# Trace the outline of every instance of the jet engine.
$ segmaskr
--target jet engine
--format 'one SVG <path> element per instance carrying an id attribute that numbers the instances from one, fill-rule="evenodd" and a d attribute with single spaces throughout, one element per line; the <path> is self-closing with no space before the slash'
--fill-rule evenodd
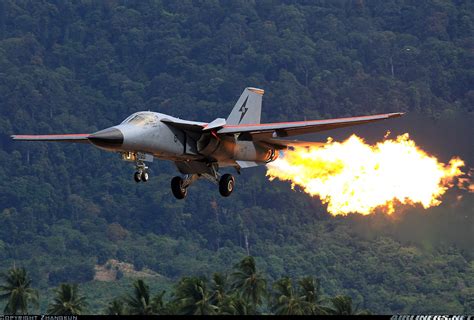
<path id="1" fill-rule="evenodd" d="M 198 151 L 199 153 L 214 159 L 218 161 L 221 160 L 231 159 L 244 161 L 267 162 L 273 161 L 278 158 L 279 152 L 273 148 L 267 146 L 253 141 L 241 141 L 237 140 L 233 137 L 217 137 L 211 134 L 204 134 L 197 143 Z"/>

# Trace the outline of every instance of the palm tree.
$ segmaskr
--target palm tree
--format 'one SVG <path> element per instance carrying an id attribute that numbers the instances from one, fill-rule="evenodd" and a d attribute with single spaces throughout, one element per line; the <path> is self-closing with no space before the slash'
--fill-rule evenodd
<path id="1" fill-rule="evenodd" d="M 0 277 L 3 281 L 2 285 L 0 285 L 0 301 L 7 300 L 3 313 L 16 315 L 17 314 L 28 314 L 28 303 L 31 302 L 38 307 L 38 292 L 30 287 L 31 282 L 24 268 L 18 268 L 14 267 L 5 273 L 1 274 Z"/>
<path id="2" fill-rule="evenodd" d="M 108 306 L 105 312 L 108 315 L 126 315 L 126 309 L 125 311 L 124 301 L 120 299 L 114 299 Z"/>
<path id="3" fill-rule="evenodd" d="M 47 313 L 53 315 L 81 315 L 87 305 L 85 297 L 79 295 L 78 284 L 65 284 L 63 283 L 55 290 L 56 296 L 53 301 L 53 303 L 49 305 Z"/>
<path id="4" fill-rule="evenodd" d="M 148 286 L 143 280 L 139 279 L 133 283 L 134 291 L 133 295 L 129 295 L 126 301 L 129 311 L 133 315 L 149 315 L 153 314 L 153 306 L 152 302 L 150 298 L 150 291 Z"/>
<path id="5" fill-rule="evenodd" d="M 300 278 L 299 283 L 300 293 L 305 302 L 305 313 L 313 315 L 323 315 L 328 314 L 328 308 L 323 306 L 323 301 L 319 281 L 311 276 Z"/>
<path id="6" fill-rule="evenodd" d="M 285 277 L 275 282 L 273 286 L 275 291 L 274 298 L 273 309 L 277 315 L 304 315 L 308 309 L 306 305 L 305 297 L 298 295 L 298 293 L 294 292 L 293 286 L 291 280 L 287 277 Z"/>
<path id="7" fill-rule="evenodd" d="M 223 274 L 219 273 L 214 273 L 212 277 L 210 291 L 211 289 L 211 300 L 212 304 L 217 306 L 221 306 L 224 301 L 226 297 L 226 288 L 227 284 L 226 282 L 226 278 Z"/>
<path id="8" fill-rule="evenodd" d="M 30 287 L 31 282 L 24 268 L 18 268 L 14 267 L 1 275 L 0 275 L 4 283 L 0 287 L 0 300 L 8 300 L 4 310 L 5 313 L 14 314 L 20 313 L 21 314 L 28 314 L 28 302 L 30 301 L 37 306 L 38 304 L 38 292 Z"/>
<path id="9" fill-rule="evenodd" d="M 216 314 L 219 308 L 211 302 L 211 294 L 207 291 L 206 280 L 194 277 L 186 277 L 181 279 L 176 288 L 175 294 L 176 298 L 175 301 L 178 307 L 178 313 L 188 315 L 209 315 Z"/>
<path id="10" fill-rule="evenodd" d="M 355 309 L 352 305 L 352 301 L 351 297 L 347 296 L 339 295 L 334 297 L 330 300 L 331 302 L 330 313 L 336 315 L 352 315 L 371 314 L 366 311 L 358 311 L 356 307 Z"/>
<path id="11" fill-rule="evenodd" d="M 163 315 L 172 313 L 170 309 L 171 306 L 165 303 L 163 299 L 164 295 L 165 295 L 166 291 L 162 291 L 154 296 L 152 300 L 152 309 L 154 314 Z"/>
<path id="12" fill-rule="evenodd" d="M 254 258 L 250 256 L 247 256 L 240 261 L 235 267 L 237 270 L 231 275 L 233 280 L 232 284 L 232 288 L 238 291 L 240 296 L 252 306 L 252 313 L 255 313 L 258 306 L 262 304 L 263 300 L 266 295 L 266 281 L 262 275 L 257 272 Z"/>
<path id="13" fill-rule="evenodd" d="M 251 313 L 251 306 L 245 301 L 237 294 L 233 294 L 231 295 L 227 295 L 222 302 L 219 308 L 219 313 L 225 315 L 250 315 Z"/>

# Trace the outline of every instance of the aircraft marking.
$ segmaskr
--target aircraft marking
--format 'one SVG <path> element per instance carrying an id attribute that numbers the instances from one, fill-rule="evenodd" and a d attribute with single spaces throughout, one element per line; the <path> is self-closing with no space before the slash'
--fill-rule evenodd
<path id="1" fill-rule="evenodd" d="M 246 107 L 246 103 L 247 103 L 249 95 L 248 97 L 247 95 L 247 97 L 239 110 L 241 112 L 241 116 L 239 121 L 239 125 L 240 124 L 243 118 L 247 112 L 248 111 L 248 107 Z"/>

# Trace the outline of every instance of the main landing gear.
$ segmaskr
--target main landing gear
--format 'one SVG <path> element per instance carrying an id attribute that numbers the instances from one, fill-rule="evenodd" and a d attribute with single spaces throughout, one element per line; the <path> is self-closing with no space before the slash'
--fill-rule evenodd
<path id="1" fill-rule="evenodd" d="M 171 179 L 171 190 L 176 199 L 184 199 L 188 193 L 188 187 L 195 181 L 202 177 L 210 179 L 204 175 L 192 174 L 188 174 L 183 178 L 177 176 Z M 231 195 L 234 190 L 235 186 L 235 177 L 228 173 L 222 176 L 219 180 L 212 180 L 213 182 L 217 182 L 219 185 L 219 192 L 223 197 L 227 197 Z"/>
<path id="2" fill-rule="evenodd" d="M 177 176 L 175 176 L 171 181 L 171 189 L 174 196 L 178 199 L 183 199 L 186 197 L 187 193 L 187 186 L 184 186 L 184 181 L 181 177 Z"/>
<path id="3" fill-rule="evenodd" d="M 235 178 L 230 174 L 225 174 L 220 178 L 219 183 L 219 190 L 220 194 L 224 197 L 228 197 L 233 192 L 235 184 Z"/>
<path id="4" fill-rule="evenodd" d="M 208 174 L 189 174 L 184 177 L 184 179 L 178 176 L 174 177 L 171 181 L 171 189 L 174 196 L 178 199 L 184 199 L 187 195 L 187 188 L 195 181 L 202 177 L 212 181 L 218 185 L 220 194 L 224 197 L 230 196 L 233 191 L 235 187 L 235 178 L 230 174 L 226 174 L 222 175 L 219 179 Z"/>

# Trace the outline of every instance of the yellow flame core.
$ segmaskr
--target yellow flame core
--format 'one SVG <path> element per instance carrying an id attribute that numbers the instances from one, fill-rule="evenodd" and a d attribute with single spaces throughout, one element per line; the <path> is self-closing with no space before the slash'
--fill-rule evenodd
<path id="1" fill-rule="evenodd" d="M 397 137 L 397 139 L 388 139 L 373 145 L 366 144 L 362 139 L 355 135 L 342 142 L 333 142 L 331 138 L 323 147 L 299 148 L 285 151 L 283 156 L 267 165 L 267 175 L 271 180 L 278 179 L 292 182 L 292 189 L 296 185 L 302 187 L 304 191 L 312 196 L 319 196 L 323 203 L 328 205 L 328 212 L 334 215 L 346 215 L 352 212 L 356 212 L 366 215 L 372 213 L 377 208 L 381 208 L 389 214 L 393 213 L 397 202 L 404 204 L 420 204 L 425 208 L 441 204 L 440 198 L 453 183 L 456 177 L 463 175 L 460 167 L 464 166 L 464 162 L 459 158 L 452 158 L 447 165 L 440 162 L 416 146 L 407 133 Z"/>

